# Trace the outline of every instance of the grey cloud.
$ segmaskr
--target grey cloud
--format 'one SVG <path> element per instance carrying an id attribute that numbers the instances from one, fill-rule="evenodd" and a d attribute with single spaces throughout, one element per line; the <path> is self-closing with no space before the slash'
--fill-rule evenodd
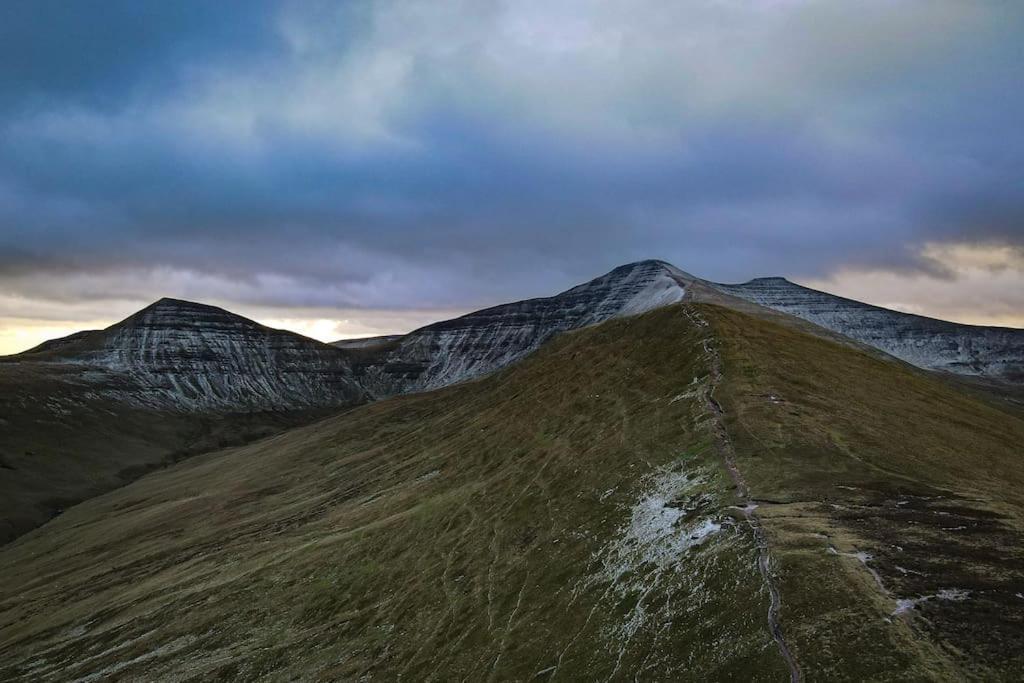
<path id="1" fill-rule="evenodd" d="M 820 278 L 846 266 L 944 274 L 919 252 L 930 241 L 1024 245 L 1022 188 L 1024 96 L 1017 87 L 1022 11 L 1014 5 L 952 2 L 784 3 L 753 8 L 727 3 L 397 3 L 216 5 L 9 3 L 0 84 L 0 290 L 62 300 L 119 297 L 126 290 L 279 307 L 466 308 L 553 291 L 630 259 L 659 256 L 702 275 L 731 281 L 768 273 Z"/>

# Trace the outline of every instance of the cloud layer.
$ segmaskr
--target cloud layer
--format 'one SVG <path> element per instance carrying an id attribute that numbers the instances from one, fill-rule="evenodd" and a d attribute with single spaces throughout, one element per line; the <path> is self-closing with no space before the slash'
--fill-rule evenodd
<path id="1" fill-rule="evenodd" d="M 772 2 L 438 2 L 74 3 L 15 0 L 0 7 L 0 288 L 9 318 L 17 306 L 68 312 L 108 301 L 142 301 L 169 294 L 270 310 L 313 311 L 466 309 L 514 298 L 549 293 L 634 258 L 661 257 L 699 275 L 730 281 L 769 273 L 836 284 L 843 273 L 879 272 L 941 284 L 961 276 L 949 263 L 971 250 L 1024 248 L 1024 91 L 1022 87 L 1024 9 L 1018 4 L 932 0 L 858 3 L 779 0 Z M 992 303 L 993 316 L 1024 305 L 1011 291 Z"/>

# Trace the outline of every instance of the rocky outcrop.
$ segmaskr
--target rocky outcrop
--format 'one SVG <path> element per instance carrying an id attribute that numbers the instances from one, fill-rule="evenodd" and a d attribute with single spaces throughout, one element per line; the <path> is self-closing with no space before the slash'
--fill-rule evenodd
<path id="1" fill-rule="evenodd" d="M 854 340 L 876 348 L 909 363 L 923 368 L 1018 382 L 1024 381 L 1024 330 L 1007 328 L 965 325 L 889 310 L 804 287 L 778 277 L 768 277 L 734 285 L 707 283 L 719 291 L 808 321 Z"/>

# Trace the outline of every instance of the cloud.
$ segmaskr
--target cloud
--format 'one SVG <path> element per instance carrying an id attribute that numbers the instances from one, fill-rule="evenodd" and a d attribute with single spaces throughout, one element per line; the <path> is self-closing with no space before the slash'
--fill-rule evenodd
<path id="1" fill-rule="evenodd" d="M 780 1 L 774 2 L 460 2 L 434 2 L 102 3 L 11 2 L 0 11 L 0 294 L 70 307 L 172 295 L 280 310 L 314 309 L 322 319 L 342 319 L 324 310 L 465 310 L 514 298 L 548 294 L 634 258 L 663 257 L 699 275 L 727 281 L 777 273 L 821 282 L 838 272 L 877 272 L 951 279 L 953 271 L 923 253 L 924 245 L 1021 246 L 1024 242 L 1024 193 L 1018 180 L 1024 149 L 1019 37 L 1024 11 L 1013 3 Z"/>
<path id="2" fill-rule="evenodd" d="M 844 268 L 826 278 L 804 282 L 808 286 L 907 312 L 965 323 L 1024 327 L 1024 251 L 1020 247 L 1002 246 L 981 246 L 974 244 L 928 243 L 922 249 L 919 257 L 932 265 L 931 271 L 907 272 Z"/>

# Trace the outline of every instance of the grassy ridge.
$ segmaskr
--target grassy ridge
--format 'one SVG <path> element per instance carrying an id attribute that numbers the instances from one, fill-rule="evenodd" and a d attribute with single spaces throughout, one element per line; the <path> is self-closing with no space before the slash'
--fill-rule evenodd
<path id="1" fill-rule="evenodd" d="M 0 676 L 15 680 L 50 680 L 96 673 L 229 679 L 286 678 L 297 673 L 348 680 L 362 675 L 513 680 L 564 678 L 779 678 L 785 671 L 765 623 L 767 600 L 749 533 L 731 508 L 731 485 L 710 445 L 710 429 L 696 389 L 707 374 L 697 332 L 676 307 L 562 336 L 522 364 L 476 383 L 377 403 L 243 448 L 198 457 L 72 509 L 57 520 L 1 550 L 0 645 L 7 654 Z"/>
<path id="2" fill-rule="evenodd" d="M 722 307 L 704 306 L 723 357 L 726 381 L 718 390 L 739 460 L 772 536 L 789 606 L 785 618 L 807 669 L 832 677 L 1012 679 L 1024 664 L 1024 598 L 1024 538 L 1021 534 L 1024 420 L 913 368 Z M 894 615 L 903 600 L 926 598 Z"/>
<path id="3" fill-rule="evenodd" d="M 758 556 L 717 445 L 722 433 L 704 398 L 709 388 L 724 411 L 726 433 L 767 535 L 784 634 L 807 680 L 1013 680 L 1024 650 L 1021 465 L 1024 420 L 924 373 L 784 324 L 710 304 L 684 304 L 562 335 L 522 363 L 477 382 L 374 404 L 246 446 L 197 457 L 74 508 L 0 551 L 0 679 L 36 681 L 92 676 L 233 680 L 319 678 L 567 680 L 784 680 L 788 672 L 767 628 L 768 595 L 756 565 Z M 721 376 L 712 388 L 706 344 L 721 358 Z M 694 326 L 684 307 L 694 306 L 709 326 Z"/>

